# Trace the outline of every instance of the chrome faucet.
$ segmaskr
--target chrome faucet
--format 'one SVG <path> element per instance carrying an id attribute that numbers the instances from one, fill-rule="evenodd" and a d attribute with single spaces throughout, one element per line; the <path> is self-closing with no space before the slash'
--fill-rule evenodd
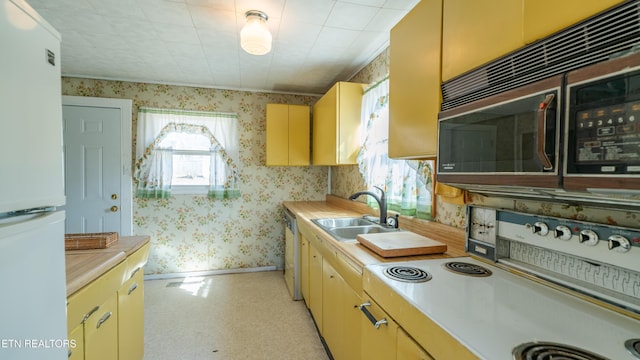
<path id="1" fill-rule="evenodd" d="M 379 198 L 375 193 L 368 191 L 364 191 L 355 193 L 348 197 L 350 200 L 354 200 L 362 195 L 369 195 L 373 197 L 377 201 L 379 208 L 380 212 L 380 216 L 379 221 L 380 221 L 380 225 L 385 226 L 387 225 L 387 207 L 385 193 L 383 189 L 379 187 L 373 186 L 381 192 L 381 196 Z"/>

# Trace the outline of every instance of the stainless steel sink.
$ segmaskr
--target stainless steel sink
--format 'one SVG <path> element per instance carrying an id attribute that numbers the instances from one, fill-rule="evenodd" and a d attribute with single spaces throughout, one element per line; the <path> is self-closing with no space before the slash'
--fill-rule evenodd
<path id="1" fill-rule="evenodd" d="M 321 219 L 313 219 L 312 221 L 322 227 L 329 228 L 337 228 L 351 226 L 374 225 L 374 223 L 363 218 L 325 218 Z"/>
<path id="2" fill-rule="evenodd" d="M 374 233 L 393 232 L 402 231 L 398 229 L 386 227 L 365 219 L 363 218 L 323 218 L 321 219 L 312 219 L 311 221 L 318 225 L 335 239 L 342 242 L 347 241 L 356 241 L 357 235 L 362 234 Z"/>

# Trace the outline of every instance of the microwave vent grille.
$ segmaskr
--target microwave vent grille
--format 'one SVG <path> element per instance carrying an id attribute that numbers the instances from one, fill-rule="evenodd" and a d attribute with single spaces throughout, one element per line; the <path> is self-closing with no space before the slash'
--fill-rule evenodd
<path id="1" fill-rule="evenodd" d="M 522 48 L 509 54 L 443 83 L 441 87 L 443 97 L 442 110 L 446 110 L 531 83 L 542 79 L 603 61 L 635 51 L 640 50 L 640 0 L 626 2 L 583 21 L 575 25 Z"/>

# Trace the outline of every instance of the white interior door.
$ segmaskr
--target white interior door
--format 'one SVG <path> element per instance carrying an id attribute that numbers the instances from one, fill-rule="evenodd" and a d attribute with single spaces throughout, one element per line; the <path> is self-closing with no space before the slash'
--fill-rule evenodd
<path id="1" fill-rule="evenodd" d="M 63 97 L 65 172 L 66 212 L 65 233 L 117 232 L 121 235 L 131 235 L 131 193 L 130 158 L 131 150 L 130 121 L 123 121 L 123 117 L 131 117 L 130 109 L 123 109 L 121 105 L 99 106 L 100 100 L 110 102 L 114 99 L 78 98 L 70 99 Z M 122 133 L 129 133 L 128 138 Z M 98 102 L 86 104 L 82 102 Z"/>

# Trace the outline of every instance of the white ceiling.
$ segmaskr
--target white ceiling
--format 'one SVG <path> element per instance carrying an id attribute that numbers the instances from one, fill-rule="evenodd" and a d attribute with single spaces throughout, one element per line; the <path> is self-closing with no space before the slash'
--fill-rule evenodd
<path id="1" fill-rule="evenodd" d="M 62 74 L 69 76 L 201 86 L 206 87 L 314 94 L 322 94 L 337 81 L 347 80 L 389 45 L 389 30 L 420 0 L 131 0 L 26 0 L 30 5 L 62 34 Z M 245 22 L 244 12 L 253 9 L 266 12 L 269 17 L 268 24 L 273 36 L 272 52 L 263 56 L 246 54 L 239 46 L 239 32 Z"/>

